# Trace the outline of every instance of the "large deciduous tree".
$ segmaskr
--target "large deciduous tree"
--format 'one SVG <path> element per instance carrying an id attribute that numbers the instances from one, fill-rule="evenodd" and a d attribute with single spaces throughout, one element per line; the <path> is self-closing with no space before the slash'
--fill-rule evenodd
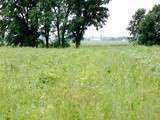
<path id="1" fill-rule="evenodd" d="M 0 22 L 2 23 L 1 30 L 1 34 L 6 35 L 7 42 L 9 45 L 14 44 L 14 45 L 27 46 L 37 46 L 38 42 L 37 41 L 38 35 L 37 31 L 38 27 L 38 18 L 36 15 L 36 5 L 38 1 L 39 0 L 22 0 L 24 1 L 18 0 L 4 0 L 1 5 L 1 18 Z M 31 15 L 33 15 L 34 13 L 34 19 L 35 20 L 31 19 Z"/>
<path id="2" fill-rule="evenodd" d="M 151 10 L 146 14 L 145 15 L 145 10 L 143 9 L 139 9 L 135 14 L 133 17 L 133 20 L 131 20 L 129 25 L 128 30 L 129 30 L 132 37 L 131 41 L 135 41 L 139 44 L 144 45 L 160 45 L 160 3 L 159 5 L 155 5 L 152 10 Z"/>
<path id="3" fill-rule="evenodd" d="M 139 34 L 139 39 L 138 43 L 140 44 L 147 45 L 160 45 L 160 3 L 159 5 L 155 5 L 151 11 L 149 11 L 149 12 L 145 17 L 145 19 L 141 22 Z"/>
<path id="4" fill-rule="evenodd" d="M 1 39 L 5 39 L 5 42 L 9 45 L 30 46 L 35 47 L 38 45 L 40 36 L 43 36 L 45 39 L 46 47 L 49 47 L 50 34 L 54 34 L 58 41 L 58 46 L 66 47 L 67 39 L 72 36 L 72 38 L 75 43 L 77 48 L 79 47 L 84 34 L 88 27 L 94 26 L 98 29 L 102 27 L 106 22 L 107 17 L 108 19 L 108 10 L 106 5 L 108 4 L 110 0 L 2 0 L 0 4 L 0 15 L 1 13 L 0 22 L 0 29 Z"/>
<path id="5" fill-rule="evenodd" d="M 75 4 L 74 5 L 72 12 L 72 21 L 71 19 L 69 28 L 70 27 L 69 31 L 71 32 L 71 35 L 74 39 L 75 44 L 77 49 L 79 47 L 84 34 L 88 27 L 93 26 L 94 26 L 98 29 L 102 27 L 105 24 L 108 17 L 109 16 L 108 11 L 106 4 L 108 4 L 110 0 L 73 0 L 71 1 Z"/>

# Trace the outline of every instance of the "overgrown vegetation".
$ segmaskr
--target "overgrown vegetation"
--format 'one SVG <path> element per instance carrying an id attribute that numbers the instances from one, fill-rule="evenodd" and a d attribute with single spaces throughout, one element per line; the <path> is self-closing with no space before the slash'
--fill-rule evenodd
<path id="1" fill-rule="evenodd" d="M 142 45 L 160 45 L 160 3 L 159 5 L 155 5 L 152 10 L 150 10 L 146 15 L 145 13 L 145 9 L 140 9 L 136 11 L 135 15 L 133 15 L 132 20 L 130 22 L 128 29 L 129 30 L 132 37 L 131 36 L 130 40 Z"/>
<path id="2" fill-rule="evenodd" d="M 47 48 L 49 44 L 54 38 L 59 47 L 66 47 L 68 39 L 74 41 L 77 47 L 79 47 L 84 34 L 88 27 L 94 25 L 97 29 L 101 27 L 105 24 L 108 17 L 108 10 L 106 7 L 110 0 L 0 0 L 0 16 L 1 14 L 0 23 L 0 33 L 1 41 L 7 45 L 22 46 L 26 46 L 37 47 L 40 43 L 45 42 Z"/>
<path id="3" fill-rule="evenodd" d="M 0 115 L 0 119 L 5 120 L 27 120 L 25 119 L 34 120 L 159 120 L 160 118 L 160 57 L 159 55 L 160 47 L 131 47 L 125 44 L 125 45 L 98 43 L 100 44 L 83 45 L 82 48 L 75 51 L 73 48 L 61 49 L 44 49 L 22 48 L 0 48 Z"/>

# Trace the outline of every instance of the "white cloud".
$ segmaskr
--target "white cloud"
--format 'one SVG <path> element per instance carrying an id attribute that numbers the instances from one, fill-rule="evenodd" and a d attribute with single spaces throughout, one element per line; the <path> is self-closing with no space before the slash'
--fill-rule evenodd
<path id="1" fill-rule="evenodd" d="M 86 32 L 85 36 L 99 36 L 103 35 L 108 36 L 124 36 L 128 35 L 128 31 L 126 29 L 128 25 L 128 23 L 132 16 L 138 8 L 144 8 L 148 10 L 150 10 L 155 4 L 159 4 L 160 2 L 160 0 L 112 0 L 109 5 L 108 4 L 110 16 L 107 23 L 103 28 L 98 31 L 93 27 L 90 27 Z"/>

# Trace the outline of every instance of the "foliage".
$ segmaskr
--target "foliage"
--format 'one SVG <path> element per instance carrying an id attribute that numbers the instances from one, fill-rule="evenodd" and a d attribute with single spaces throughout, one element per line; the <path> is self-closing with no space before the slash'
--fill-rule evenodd
<path id="1" fill-rule="evenodd" d="M 59 46 L 65 47 L 68 37 L 73 36 L 74 41 L 76 41 L 76 46 L 79 47 L 81 39 L 82 39 L 86 29 L 90 26 L 94 26 L 97 28 L 101 27 L 105 24 L 108 17 L 108 10 L 105 5 L 109 3 L 110 0 L 78 0 L 80 1 L 74 0 L 25 0 L 21 1 L 17 0 L 1 0 L 0 12 L 1 16 L 0 23 L 0 35 L 3 40 L 9 45 L 20 46 L 28 46 L 37 47 L 39 43 L 39 38 L 46 42 L 46 47 L 49 47 L 49 43 L 51 43 L 51 37 L 57 39 Z"/>
<path id="2" fill-rule="evenodd" d="M 43 37 L 45 37 L 46 45 L 47 49 L 49 46 L 49 40 L 50 34 L 49 36 L 51 29 L 51 24 L 53 20 L 53 15 L 54 15 L 52 11 L 53 0 L 40 0 L 39 4 L 39 8 L 40 18 L 39 17 L 40 21 L 40 26 L 39 24 L 40 28 L 40 32 Z"/>
<path id="3" fill-rule="evenodd" d="M 67 33 L 68 27 L 67 27 L 69 23 L 69 18 L 71 17 L 71 13 L 73 6 L 72 0 L 58 0 L 56 1 L 55 2 L 55 8 L 54 6 L 53 11 L 55 15 L 54 18 L 55 16 L 54 24 L 56 28 L 57 32 L 57 36 L 56 37 L 58 41 L 56 41 L 58 46 L 61 47 L 65 47 L 66 43 L 68 44 L 66 38 L 68 37 L 66 31 Z"/>
<path id="4" fill-rule="evenodd" d="M 52 48 L 62 48 L 62 47 L 59 43 L 59 41 L 55 41 L 51 43 L 50 46 Z M 72 46 L 69 44 L 70 43 L 65 41 L 63 44 L 63 48 L 66 48 Z"/>
<path id="5" fill-rule="evenodd" d="M 129 31 L 131 36 L 130 40 L 133 41 L 137 41 L 139 38 L 139 34 L 138 34 L 140 30 L 140 25 L 142 21 L 142 19 L 143 21 L 145 16 L 146 10 L 144 9 L 138 9 L 132 17 L 132 19 L 129 23 L 129 27 L 127 28 Z"/>
<path id="6" fill-rule="evenodd" d="M 89 1 L 83 0 L 73 0 L 74 4 L 73 9 L 73 19 L 71 21 L 70 26 L 69 24 L 71 35 L 73 36 L 74 40 L 75 44 L 76 42 L 76 47 L 79 47 L 80 43 L 83 38 L 85 31 L 88 27 L 93 25 L 94 26 L 98 29 L 99 27 L 101 28 L 106 22 L 106 18 L 108 18 L 108 11 L 107 7 L 104 7 L 105 4 L 109 3 L 110 0 L 87 0 Z"/>
<path id="7" fill-rule="evenodd" d="M 0 22 L 1 24 L 0 28 L 1 34 L 6 39 L 8 44 L 10 45 L 15 44 L 13 45 L 26 46 L 33 46 L 31 47 L 37 46 L 38 42 L 37 40 L 39 36 L 37 31 L 38 29 L 38 18 L 36 15 L 36 5 L 38 1 L 34 0 L 25 0 L 21 1 L 17 0 L 16 1 L 12 0 L 5 0 L 1 2 L 1 18 Z M 29 15 L 34 14 L 34 19 Z"/>
<path id="8" fill-rule="evenodd" d="M 149 11 L 145 16 L 145 10 L 143 9 L 139 9 L 135 14 L 133 17 L 133 20 L 131 20 L 129 25 L 128 29 L 130 32 L 132 37 L 131 41 L 135 41 L 139 44 L 144 45 L 160 45 L 160 3 L 159 5 L 155 5 L 151 11 Z"/>
<path id="9" fill-rule="evenodd" d="M 150 11 L 149 12 L 145 17 L 145 20 L 143 20 L 140 26 L 140 30 L 139 32 L 140 36 L 139 37 L 139 44 L 152 45 L 160 45 L 160 3 L 159 5 L 155 5 L 153 9 Z"/>
<path id="10" fill-rule="evenodd" d="M 159 113 L 160 104 L 159 90 L 160 92 L 160 60 L 159 47 L 140 47 L 142 46 L 135 47 L 118 44 L 115 45 L 111 43 L 99 44 L 82 45 L 82 49 L 74 50 L 74 48 L 58 49 L 46 49 L 24 48 L 0 48 L 0 115 L 0 119 L 5 120 L 88 120 L 92 119 L 97 120 L 158 120 L 160 119 Z"/>

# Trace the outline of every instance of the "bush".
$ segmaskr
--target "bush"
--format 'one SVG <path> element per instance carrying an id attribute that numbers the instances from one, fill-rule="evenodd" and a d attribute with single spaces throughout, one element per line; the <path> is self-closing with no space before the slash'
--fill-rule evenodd
<path id="1" fill-rule="evenodd" d="M 65 48 L 70 47 L 70 46 L 69 42 L 65 42 L 65 43 L 62 47 L 61 43 L 60 45 L 58 41 L 55 41 L 51 43 L 50 46 L 50 47 L 57 48 Z"/>

